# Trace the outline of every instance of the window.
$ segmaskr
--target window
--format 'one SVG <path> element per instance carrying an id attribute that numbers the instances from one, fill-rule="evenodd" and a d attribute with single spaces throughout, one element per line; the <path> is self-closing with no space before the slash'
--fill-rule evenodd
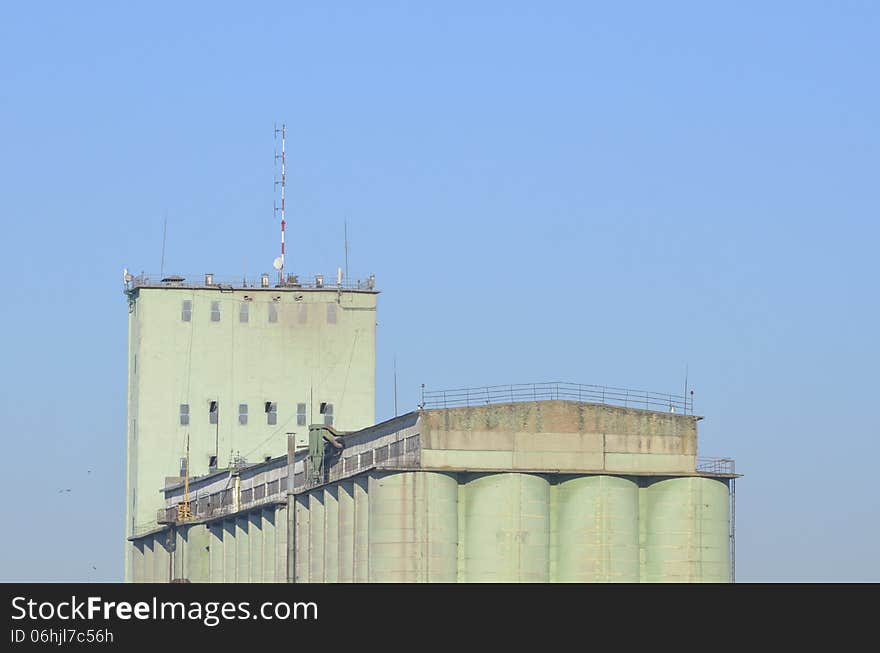
<path id="1" fill-rule="evenodd" d="M 246 425 L 248 418 L 248 404 L 239 404 L 239 425 Z"/>
<path id="2" fill-rule="evenodd" d="M 211 322 L 220 322 L 220 301 L 211 301 Z"/>
<path id="3" fill-rule="evenodd" d="M 210 455 L 209 458 L 209 469 L 216 469 L 217 465 L 217 456 L 215 455 Z"/>
<path id="4" fill-rule="evenodd" d="M 333 425 L 333 405 L 330 403 L 322 402 L 320 407 L 320 411 L 324 416 L 324 424 L 331 426 Z"/>
<path id="5" fill-rule="evenodd" d="M 265 402 L 265 410 L 267 417 L 267 424 L 272 425 L 277 425 L 277 402 Z"/>
<path id="6" fill-rule="evenodd" d="M 269 302 L 268 307 L 268 320 L 270 323 L 274 323 L 278 321 L 278 314 L 277 305 L 274 299 L 273 301 Z"/>
<path id="7" fill-rule="evenodd" d="M 189 425 L 189 404 L 180 404 L 179 409 L 179 417 L 180 425 L 186 426 Z"/>
<path id="8" fill-rule="evenodd" d="M 219 402 L 217 401 L 211 401 L 209 405 L 209 424 L 218 424 Z"/>
<path id="9" fill-rule="evenodd" d="M 192 309 L 192 300 L 183 300 L 182 303 L 181 320 L 185 322 L 191 321 Z"/>
<path id="10" fill-rule="evenodd" d="M 327 304 L 327 324 L 336 324 L 337 320 L 337 314 L 336 310 L 337 306 L 335 303 Z"/>
<path id="11" fill-rule="evenodd" d="M 185 457 L 181 457 L 180 460 L 180 471 L 179 476 L 184 478 L 187 474 L 187 460 Z"/>
<path id="12" fill-rule="evenodd" d="M 306 412 L 306 403 L 297 403 L 297 426 L 305 426 L 307 421 Z"/>
<path id="13" fill-rule="evenodd" d="M 242 301 L 240 305 L 239 318 L 240 323 L 247 323 L 249 320 L 249 301 Z"/>

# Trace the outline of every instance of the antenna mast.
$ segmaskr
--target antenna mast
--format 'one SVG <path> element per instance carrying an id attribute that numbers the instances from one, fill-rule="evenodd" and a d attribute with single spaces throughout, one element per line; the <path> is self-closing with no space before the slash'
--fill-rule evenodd
<path id="1" fill-rule="evenodd" d="M 286 126 L 283 122 L 279 130 L 276 125 L 274 132 L 276 140 L 280 132 L 281 136 L 281 152 L 280 156 L 276 153 L 275 157 L 276 161 L 280 158 L 281 166 L 281 176 L 280 181 L 276 180 L 275 185 L 280 185 L 280 205 L 281 227 L 280 254 L 280 263 L 277 267 L 279 275 L 279 283 L 283 283 L 285 255 L 285 197 L 286 175 Z M 280 211 L 276 205 L 275 211 Z"/>
<path id="2" fill-rule="evenodd" d="M 166 244 L 167 224 L 167 218 L 168 212 L 166 208 L 163 226 L 162 253 L 161 259 L 160 270 L 160 278 L 164 276 L 164 271 L 165 249 Z"/>

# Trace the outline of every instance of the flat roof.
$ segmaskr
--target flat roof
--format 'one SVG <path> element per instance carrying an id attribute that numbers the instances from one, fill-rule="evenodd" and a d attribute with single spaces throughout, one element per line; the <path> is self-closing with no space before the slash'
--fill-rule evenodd
<path id="1" fill-rule="evenodd" d="M 142 273 L 138 275 L 127 277 L 126 289 L 132 291 L 142 288 L 157 289 L 189 289 L 231 291 L 340 291 L 376 294 L 380 292 L 375 287 L 375 276 L 371 275 L 364 279 L 345 279 L 338 284 L 336 275 L 325 275 L 317 274 L 307 277 L 290 274 L 282 281 L 277 280 L 277 275 L 268 275 L 268 285 L 264 285 L 260 276 L 251 281 L 246 277 L 220 276 L 209 273 L 185 276 L 181 275 L 158 275 Z"/>

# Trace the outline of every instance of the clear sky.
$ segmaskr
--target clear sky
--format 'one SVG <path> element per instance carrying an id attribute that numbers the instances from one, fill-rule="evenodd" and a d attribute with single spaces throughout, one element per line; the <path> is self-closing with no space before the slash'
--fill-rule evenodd
<path id="1" fill-rule="evenodd" d="M 397 356 L 401 410 L 415 407 L 421 382 L 432 388 L 558 380 L 680 392 L 687 365 L 701 423 L 701 455 L 734 456 L 744 477 L 737 486 L 737 570 L 739 581 L 880 581 L 880 490 L 878 240 L 880 137 L 880 4 L 873 2 L 297 2 L 3 3 L 0 7 L 0 195 L 5 293 L 0 323 L 2 448 L 0 580 L 118 580 L 122 579 L 127 312 L 121 270 L 160 270 L 163 217 L 169 218 L 164 271 L 235 276 L 269 271 L 280 238 L 273 211 L 273 123 L 288 123 L 289 270 L 332 275 L 343 260 L 343 223 L 348 220 L 351 276 L 376 273 L 379 297 L 377 418 L 393 413 L 392 359 Z"/>

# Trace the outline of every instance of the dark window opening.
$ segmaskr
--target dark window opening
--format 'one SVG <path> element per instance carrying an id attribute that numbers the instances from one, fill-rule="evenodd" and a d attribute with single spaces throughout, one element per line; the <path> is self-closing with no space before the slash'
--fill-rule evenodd
<path id="1" fill-rule="evenodd" d="M 333 404 L 326 402 L 322 402 L 320 405 L 320 412 L 324 417 L 324 424 L 331 426 L 333 425 Z"/>

